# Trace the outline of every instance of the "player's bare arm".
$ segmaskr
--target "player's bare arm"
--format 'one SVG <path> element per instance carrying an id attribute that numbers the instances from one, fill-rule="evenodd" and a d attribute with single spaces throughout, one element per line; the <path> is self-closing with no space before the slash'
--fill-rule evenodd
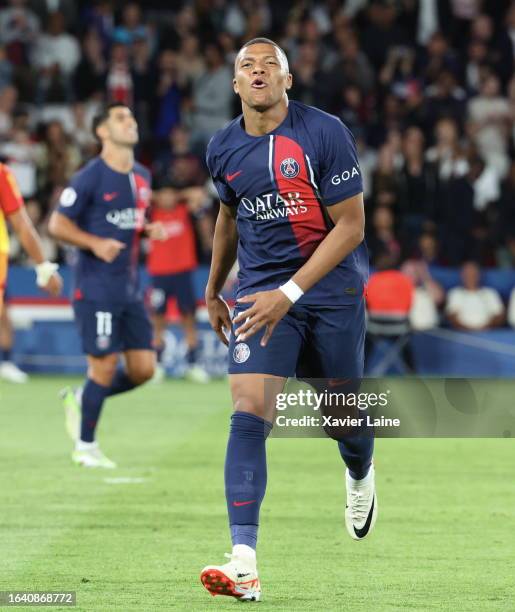
<path id="1" fill-rule="evenodd" d="M 64 215 L 58 212 L 54 212 L 50 218 L 49 227 L 49 231 L 56 239 L 93 252 L 95 256 L 104 261 L 110 263 L 116 259 L 122 249 L 126 249 L 126 245 L 121 241 L 109 238 L 102 238 L 93 234 L 81 230 L 74 222 Z"/>
<path id="2" fill-rule="evenodd" d="M 40 239 L 24 207 L 9 215 L 8 219 L 12 227 L 16 233 L 24 249 L 36 265 L 36 272 L 38 276 L 38 285 L 50 294 L 55 296 L 59 295 L 62 289 L 62 279 L 57 270 L 57 265 L 46 261 Z"/>
<path id="3" fill-rule="evenodd" d="M 363 200 L 363 194 L 361 193 L 339 203 L 327 208 L 334 226 L 307 261 L 291 279 L 303 292 L 307 291 L 336 266 L 363 241 L 364 237 L 365 218 Z M 266 326 L 266 330 L 261 342 L 262 347 L 266 345 L 275 327 L 279 321 L 288 311 L 293 303 L 280 288 L 272 291 L 257 292 L 239 299 L 239 303 L 254 303 L 251 307 L 239 314 L 234 320 L 235 324 L 243 323 L 236 331 L 238 340 L 243 341 L 261 329 Z"/>
<path id="4" fill-rule="evenodd" d="M 228 332 L 231 328 L 230 310 L 227 304 L 220 294 L 229 274 L 236 260 L 238 237 L 236 222 L 236 209 L 220 202 L 220 208 L 215 227 L 211 267 L 205 295 L 211 326 L 219 338 L 224 344 L 228 345 L 228 339 L 224 329 Z"/>

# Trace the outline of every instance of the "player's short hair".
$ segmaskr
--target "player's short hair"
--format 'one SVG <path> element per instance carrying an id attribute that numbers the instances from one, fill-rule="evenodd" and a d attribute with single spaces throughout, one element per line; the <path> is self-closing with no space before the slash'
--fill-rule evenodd
<path id="1" fill-rule="evenodd" d="M 121 107 L 126 108 L 130 108 L 127 104 L 118 101 L 114 101 L 104 105 L 100 111 L 94 116 L 92 123 L 92 132 L 95 138 L 100 141 L 97 132 L 98 127 L 109 118 L 110 112 L 113 108 L 117 108 Z"/>
<path id="2" fill-rule="evenodd" d="M 235 70 L 236 68 L 236 63 L 240 55 L 244 49 L 253 45 L 258 44 L 268 44 L 274 46 L 278 50 L 281 63 L 286 72 L 289 72 L 289 65 L 287 57 L 284 51 L 277 43 L 270 39 L 265 37 L 258 37 L 250 40 L 243 44 L 238 53 L 235 59 Z"/>

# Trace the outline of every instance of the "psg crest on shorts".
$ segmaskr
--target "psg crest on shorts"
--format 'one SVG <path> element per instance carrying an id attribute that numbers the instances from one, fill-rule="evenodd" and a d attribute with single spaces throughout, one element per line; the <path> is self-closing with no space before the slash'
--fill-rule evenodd
<path id="1" fill-rule="evenodd" d="M 280 165 L 280 170 L 282 175 L 286 178 L 290 179 L 294 178 L 298 175 L 300 171 L 300 167 L 297 161 L 293 158 L 285 158 Z"/>
<path id="2" fill-rule="evenodd" d="M 248 360 L 250 354 L 250 350 L 249 346 L 245 343 L 239 343 L 235 345 L 233 352 L 233 358 L 236 363 L 243 363 Z"/>

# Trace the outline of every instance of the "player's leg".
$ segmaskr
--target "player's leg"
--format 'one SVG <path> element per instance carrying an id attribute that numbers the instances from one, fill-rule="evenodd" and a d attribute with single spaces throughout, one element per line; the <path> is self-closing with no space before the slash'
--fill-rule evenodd
<path id="1" fill-rule="evenodd" d="M 187 359 L 187 368 L 185 374 L 186 378 L 194 382 L 205 383 L 209 382 L 209 376 L 205 370 L 201 367 L 198 361 L 199 356 L 198 354 L 199 344 L 196 317 L 196 301 L 194 291 L 192 272 L 184 272 L 174 276 L 174 293 L 176 297 L 181 316 L 181 322 L 185 336 L 187 348 L 186 361 Z"/>
<path id="2" fill-rule="evenodd" d="M 75 442 L 75 450 L 72 456 L 73 462 L 90 467 L 115 467 L 115 464 L 102 454 L 96 441 L 96 431 L 105 400 L 110 394 L 110 389 L 114 379 L 122 345 L 120 337 L 120 323 L 122 306 L 79 300 L 74 303 L 75 318 L 82 341 L 83 349 L 87 356 L 88 364 L 87 378 L 82 388 L 74 390 L 69 388 L 64 389 L 61 394 L 65 411 L 66 425 L 69 435 Z"/>
<path id="3" fill-rule="evenodd" d="M 8 315 L 6 304 L 6 297 L 5 293 L 7 277 L 8 259 L 6 254 L 0 253 L 0 377 L 10 382 L 21 383 L 26 382 L 28 378 L 25 372 L 21 371 L 12 361 L 12 354 L 13 338 L 12 327 Z"/>
<path id="4" fill-rule="evenodd" d="M 364 300 L 355 304 L 336 309 L 319 309 L 312 317 L 307 351 L 303 358 L 303 368 L 312 378 L 319 379 L 320 391 L 325 390 L 330 379 L 339 379 L 346 382 L 343 391 L 339 388 L 330 390 L 347 393 L 358 391 L 364 368 L 365 313 Z M 375 490 L 374 468 L 372 461 L 374 445 L 373 431 L 369 428 L 363 427 L 359 432 L 343 432 L 338 429 L 326 432 L 337 441 L 340 454 L 346 465 L 347 506 L 345 515 L 347 531 L 355 540 L 363 539 L 373 528 L 377 515 L 377 500 Z"/>
<path id="5" fill-rule="evenodd" d="M 115 373 L 119 357 L 117 353 L 100 356 L 88 355 L 88 372 L 86 381 L 81 389 L 76 390 L 66 389 L 63 395 L 63 401 L 66 413 L 67 430 L 73 439 L 75 434 L 75 448 L 72 454 L 73 463 L 87 467 L 115 468 L 116 464 L 105 456 L 99 447 L 96 438 L 97 427 L 104 404 L 109 394 L 109 388 Z"/>
<path id="6" fill-rule="evenodd" d="M 152 285 L 149 294 L 149 302 L 151 313 L 151 319 L 153 330 L 153 344 L 157 359 L 155 381 L 159 382 L 164 378 L 165 374 L 164 368 L 162 364 L 162 357 L 165 347 L 165 334 L 167 327 L 167 323 L 166 314 L 168 298 L 168 276 L 152 276 Z"/>
<path id="7" fill-rule="evenodd" d="M 29 376 L 19 368 L 12 360 L 12 352 L 14 341 L 14 335 L 12 325 L 10 320 L 8 308 L 6 303 L 8 300 L 4 294 L 4 309 L 0 308 L 0 378 L 15 383 L 21 384 L 27 382 Z"/>
<path id="8" fill-rule="evenodd" d="M 229 349 L 229 375 L 234 412 L 232 416 L 224 470 L 226 498 L 233 549 L 230 562 L 223 566 L 208 566 L 202 571 L 201 579 L 204 585 L 213 595 L 220 594 L 251 600 L 259 600 L 261 591 L 256 566 L 256 548 L 260 507 L 265 494 L 267 479 L 266 450 L 266 440 L 271 430 L 275 413 L 276 395 L 282 391 L 287 377 L 294 374 L 298 357 L 304 337 L 303 321 L 297 320 L 295 314 L 290 312 L 277 326 L 267 346 L 262 348 L 259 344 L 262 334 L 257 334 L 244 343 L 236 343 L 232 334 Z"/>
<path id="9" fill-rule="evenodd" d="M 153 329 L 148 315 L 142 302 L 136 302 L 128 305 L 124 308 L 121 320 L 121 333 L 125 362 L 125 370 L 118 371 L 112 385 L 110 395 L 112 395 L 130 390 L 147 382 L 154 376 L 156 365 L 156 355 L 153 345 Z"/>
<path id="10" fill-rule="evenodd" d="M 125 351 L 124 355 L 125 359 L 127 372 L 126 375 L 128 380 L 132 384 L 132 388 L 139 386 L 149 381 L 153 377 L 156 365 L 156 354 L 154 350 L 142 350 L 134 349 Z"/>

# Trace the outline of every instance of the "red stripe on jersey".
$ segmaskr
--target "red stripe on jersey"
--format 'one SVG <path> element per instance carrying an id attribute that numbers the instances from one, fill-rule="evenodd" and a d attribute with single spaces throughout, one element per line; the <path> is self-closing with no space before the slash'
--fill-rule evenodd
<path id="1" fill-rule="evenodd" d="M 301 253 L 303 257 L 309 257 L 327 234 L 327 228 L 319 202 L 312 184 L 311 184 L 303 150 L 297 142 L 285 136 L 278 135 L 274 137 L 274 154 L 273 171 L 279 194 L 289 203 L 295 206 L 300 199 L 307 210 L 306 212 L 288 216 L 294 234 Z"/>
<path id="2" fill-rule="evenodd" d="M 140 244 L 140 237 L 145 225 L 145 213 L 150 204 L 150 195 L 151 195 L 149 183 L 143 176 L 133 173 L 134 182 L 133 185 L 137 218 L 137 224 L 134 235 L 131 253 L 131 263 L 136 274 L 137 273 Z"/>

